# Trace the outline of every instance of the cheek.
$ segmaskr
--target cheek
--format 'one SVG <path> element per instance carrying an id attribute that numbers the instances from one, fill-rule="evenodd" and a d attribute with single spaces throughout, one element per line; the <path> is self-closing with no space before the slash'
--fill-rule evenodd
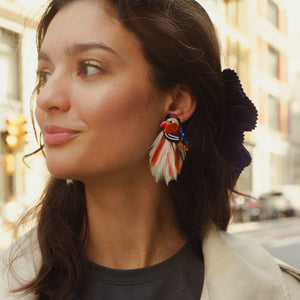
<path id="1" fill-rule="evenodd" d="M 133 89 L 126 93 L 125 91 L 121 92 L 120 88 L 108 91 L 92 101 L 87 105 L 83 106 L 80 111 L 82 117 L 93 133 L 94 139 L 97 143 L 98 147 L 103 147 L 117 154 L 121 151 L 132 153 L 143 153 L 143 156 L 148 151 L 159 129 L 159 125 L 163 117 L 157 104 L 156 99 L 152 99 L 146 89 L 137 90 L 137 88 Z"/>
<path id="2" fill-rule="evenodd" d="M 45 113 L 38 107 L 36 107 L 35 110 L 35 117 L 40 128 L 41 130 L 43 127 L 45 117 Z"/>
<path id="3" fill-rule="evenodd" d="M 149 87 L 143 82 L 140 84 L 131 84 L 120 82 L 116 82 L 105 86 L 105 88 L 90 90 L 82 94 L 87 101 L 81 102 L 81 107 L 78 111 L 87 124 L 93 125 L 97 124 L 100 126 L 106 126 L 102 130 L 106 129 L 113 130 L 124 130 L 131 125 L 140 126 L 142 122 L 147 121 L 148 115 L 155 114 L 159 109 L 155 106 L 155 102 L 149 95 Z M 144 124 L 145 127 L 148 124 Z"/>

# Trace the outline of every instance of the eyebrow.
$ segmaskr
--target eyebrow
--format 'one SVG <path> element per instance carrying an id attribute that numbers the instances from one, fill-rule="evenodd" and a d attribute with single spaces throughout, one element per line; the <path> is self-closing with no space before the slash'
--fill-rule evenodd
<path id="1" fill-rule="evenodd" d="M 74 56 L 82 52 L 84 52 L 93 49 L 98 49 L 106 51 L 115 55 L 118 56 L 118 55 L 113 49 L 102 43 L 98 42 L 92 42 L 88 43 L 77 43 L 65 49 L 65 51 L 64 51 L 67 56 Z M 51 61 L 50 57 L 48 55 L 45 51 L 41 50 L 38 56 L 38 60 L 42 60 Z"/>

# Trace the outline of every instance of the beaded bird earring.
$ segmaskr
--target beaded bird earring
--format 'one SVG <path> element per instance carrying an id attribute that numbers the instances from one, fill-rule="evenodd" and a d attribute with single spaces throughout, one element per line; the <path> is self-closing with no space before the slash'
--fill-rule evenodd
<path id="1" fill-rule="evenodd" d="M 150 155 L 150 160 L 151 172 L 157 182 L 164 178 L 167 185 L 172 180 L 176 180 L 178 175 L 180 173 L 189 145 L 187 140 L 182 129 L 180 120 L 177 115 L 171 113 L 166 116 L 165 121 L 160 124 L 162 130 L 157 137 L 153 144 L 151 148 Z"/>

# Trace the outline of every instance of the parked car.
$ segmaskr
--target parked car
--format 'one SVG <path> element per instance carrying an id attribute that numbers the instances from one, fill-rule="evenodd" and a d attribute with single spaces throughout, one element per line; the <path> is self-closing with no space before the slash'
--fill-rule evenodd
<path id="1" fill-rule="evenodd" d="M 234 219 L 236 222 L 240 222 L 259 221 L 261 218 L 261 216 L 263 209 L 260 202 L 255 200 L 248 197 L 238 196 L 232 204 Z"/>
<path id="2" fill-rule="evenodd" d="M 260 217 L 260 219 L 266 220 L 271 219 L 276 219 L 279 217 L 279 213 L 277 209 L 274 204 L 274 203 L 271 202 L 269 198 L 264 196 L 261 196 L 258 198 L 261 203 L 262 211 Z"/>
<path id="3" fill-rule="evenodd" d="M 250 221 L 259 221 L 261 218 L 262 209 L 261 204 L 257 201 L 253 199 L 249 198 L 245 198 L 245 201 L 243 206 L 245 211 L 247 214 Z"/>
<path id="4" fill-rule="evenodd" d="M 280 191 L 285 195 L 283 196 L 287 197 L 290 202 L 295 214 L 296 215 L 300 216 L 300 184 L 296 184 L 292 185 L 284 185 L 278 186 L 276 190 L 279 191 Z"/>
<path id="5" fill-rule="evenodd" d="M 295 215 L 295 210 L 292 205 L 290 200 L 281 192 L 271 192 L 263 194 L 259 197 L 263 202 L 266 206 L 270 206 L 274 207 L 277 211 L 279 217 L 290 217 Z"/>

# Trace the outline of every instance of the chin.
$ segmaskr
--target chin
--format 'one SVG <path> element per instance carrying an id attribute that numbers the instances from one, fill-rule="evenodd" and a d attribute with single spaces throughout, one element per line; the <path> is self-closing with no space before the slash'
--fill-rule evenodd
<path id="1" fill-rule="evenodd" d="M 72 179 L 74 176 L 75 171 L 74 168 L 68 167 L 68 165 L 64 163 L 58 163 L 57 161 L 53 163 L 48 161 L 47 162 L 47 168 L 50 174 L 55 177 L 61 179 Z M 78 170 L 78 167 L 77 168 Z"/>
<path id="2" fill-rule="evenodd" d="M 84 163 L 84 162 L 77 157 L 73 155 L 68 151 L 55 151 L 51 149 L 51 150 L 46 151 L 46 164 L 49 172 L 55 177 L 64 179 L 66 178 L 70 178 L 69 176 L 74 173 L 80 172 L 80 168 L 81 170 Z"/>
<path id="3" fill-rule="evenodd" d="M 84 181 L 92 176 L 93 177 L 88 170 L 84 170 L 83 167 L 82 169 L 83 165 L 82 163 L 77 163 L 75 167 L 74 164 L 62 163 L 64 164 L 52 163 L 48 162 L 50 163 L 47 163 L 47 167 L 50 174 L 56 178 L 63 179 L 70 179 L 80 181 Z"/>

